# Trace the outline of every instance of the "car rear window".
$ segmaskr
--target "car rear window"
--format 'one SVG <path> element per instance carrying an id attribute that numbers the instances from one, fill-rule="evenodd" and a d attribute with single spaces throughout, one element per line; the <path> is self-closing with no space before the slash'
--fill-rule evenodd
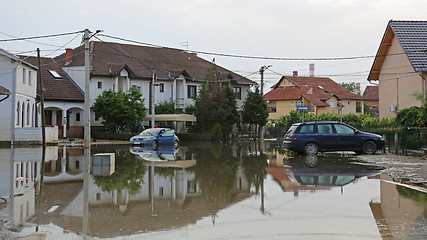
<path id="1" fill-rule="evenodd" d="M 308 124 L 310 125 L 303 125 L 301 128 L 299 133 L 304 134 L 314 133 L 314 125 L 312 124 Z"/>
<path id="2" fill-rule="evenodd" d="M 292 125 L 288 130 L 285 135 L 289 135 L 295 133 L 296 129 L 297 129 L 298 125 Z"/>

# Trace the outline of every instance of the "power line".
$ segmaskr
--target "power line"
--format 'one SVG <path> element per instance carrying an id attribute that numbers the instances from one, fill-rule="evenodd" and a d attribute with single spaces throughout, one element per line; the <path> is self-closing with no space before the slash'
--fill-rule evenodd
<path id="1" fill-rule="evenodd" d="M 0 42 L 5 42 L 18 41 L 34 39 L 45 38 L 55 37 L 69 35 L 80 33 L 82 33 L 85 31 L 75 31 L 77 32 L 63 33 L 59 34 L 43 35 L 39 36 L 25 37 L 16 38 L 8 39 L 0 39 Z"/>

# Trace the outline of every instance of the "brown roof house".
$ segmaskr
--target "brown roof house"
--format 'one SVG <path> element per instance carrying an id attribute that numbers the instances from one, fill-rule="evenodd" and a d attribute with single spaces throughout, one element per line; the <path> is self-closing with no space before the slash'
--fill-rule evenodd
<path id="1" fill-rule="evenodd" d="M 83 92 L 79 87 L 59 65 L 51 58 L 41 58 L 42 78 L 44 93 L 45 124 L 49 127 L 53 127 L 58 129 L 58 137 L 60 138 L 64 137 L 81 138 L 83 137 L 84 127 L 84 96 Z M 25 56 L 27 57 L 20 57 L 25 59 L 32 64 L 38 64 L 38 58 Z M 39 95 L 40 95 L 40 88 L 36 88 Z"/>
<path id="2" fill-rule="evenodd" d="M 130 87 L 136 87 L 143 95 L 145 104 L 150 114 L 152 97 L 151 84 L 154 69 L 156 72 L 155 103 L 172 100 L 176 102 L 177 110 L 182 110 L 188 105 L 194 103 L 194 99 L 206 77 L 208 69 L 214 64 L 191 53 L 177 49 L 124 44 L 109 42 L 101 42 L 93 41 L 89 43 L 90 53 L 90 101 L 92 105 L 97 97 L 105 90 L 128 91 Z M 84 90 L 84 46 L 73 49 L 67 49 L 65 53 L 55 58 L 62 68 L 76 83 L 80 88 Z M 229 81 L 236 95 L 237 104 L 241 107 L 248 91 L 254 82 L 224 68 L 217 66 L 225 81 Z M 91 121 L 94 126 L 101 124 L 101 119 L 95 119 L 92 112 Z"/>
<path id="3" fill-rule="evenodd" d="M 273 86 L 271 91 L 264 95 L 264 99 L 268 102 L 269 112 L 269 119 L 277 119 L 293 110 L 297 110 L 297 106 L 305 106 L 309 107 L 309 111 L 314 114 L 327 113 L 341 113 L 345 114 L 352 113 L 363 113 L 363 108 L 362 107 L 363 97 L 353 93 L 331 79 L 330 78 L 316 77 L 304 77 L 298 76 L 297 72 L 294 72 L 293 76 L 284 76 Z"/>
<path id="4" fill-rule="evenodd" d="M 427 65 L 427 21 L 402 21 L 390 20 L 387 26 L 368 77 L 368 82 L 378 81 L 379 91 L 379 114 L 380 118 L 396 116 L 397 111 L 401 109 L 413 106 L 420 106 L 422 103 L 412 97 L 412 93 L 423 91 L 424 93 L 426 89 Z"/>
<path id="5" fill-rule="evenodd" d="M 377 86 L 367 86 L 364 91 L 362 96 L 365 100 L 365 103 L 370 106 L 370 111 L 378 115 L 379 97 L 379 92 L 378 94 L 379 87 Z"/>

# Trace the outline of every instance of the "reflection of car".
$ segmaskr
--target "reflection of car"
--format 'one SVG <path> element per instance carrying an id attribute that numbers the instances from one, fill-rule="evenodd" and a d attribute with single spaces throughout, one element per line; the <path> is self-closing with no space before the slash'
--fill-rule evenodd
<path id="1" fill-rule="evenodd" d="M 161 147 L 159 148 L 155 151 L 150 148 L 131 147 L 130 149 L 129 149 L 131 153 L 147 161 L 175 161 L 177 158 L 177 154 L 178 150 L 172 147 Z"/>
<path id="2" fill-rule="evenodd" d="M 374 154 L 378 149 L 382 149 L 385 144 L 384 138 L 379 135 L 370 133 L 362 132 L 346 124 L 339 122 L 306 122 L 294 124 L 290 127 L 285 135 L 285 139 L 283 143 L 285 149 L 301 153 L 314 155 L 319 152 L 336 151 L 354 151 L 357 153 Z"/>
<path id="3" fill-rule="evenodd" d="M 158 150 L 159 146 L 163 146 L 167 145 L 172 146 L 176 149 L 178 148 L 179 144 L 179 138 L 175 135 L 175 130 L 166 128 L 151 128 L 145 130 L 138 135 L 134 136 L 130 139 L 130 144 L 134 145 L 138 145 L 143 147 L 147 147 L 152 146 L 150 147 L 154 150 Z"/>
<path id="4" fill-rule="evenodd" d="M 367 176 L 371 176 L 379 174 L 382 171 L 372 167 L 358 164 L 345 159 L 324 158 L 313 155 L 301 156 L 284 160 L 285 172 L 292 181 L 301 185 L 318 186 L 343 186 L 352 182 L 359 178 Z"/>

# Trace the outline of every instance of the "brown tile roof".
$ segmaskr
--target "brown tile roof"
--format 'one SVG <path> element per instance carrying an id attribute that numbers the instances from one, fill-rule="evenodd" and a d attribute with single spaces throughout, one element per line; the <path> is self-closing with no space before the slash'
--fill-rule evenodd
<path id="1" fill-rule="evenodd" d="M 2 86 L 0 86 L 0 95 L 11 95 L 11 92 L 9 90 Z"/>
<path id="2" fill-rule="evenodd" d="M 71 80 L 66 73 L 62 71 L 59 65 L 51 58 L 41 58 L 42 75 L 43 87 L 45 89 L 44 96 L 45 100 L 50 101 L 71 101 L 84 102 L 84 96 L 83 91 L 79 88 L 75 82 Z M 32 57 L 24 56 L 25 60 L 33 65 L 38 66 L 38 60 L 36 57 Z M 61 77 L 60 79 L 56 79 L 48 70 L 57 72 Z M 37 92 L 40 96 L 40 89 L 41 88 L 37 87 Z"/>
<path id="3" fill-rule="evenodd" d="M 90 43 L 91 75 L 102 76 L 116 76 L 117 72 L 115 67 L 127 65 L 125 66 L 131 70 L 132 74 L 131 78 L 137 78 L 152 79 L 152 69 L 156 69 L 158 78 L 164 78 L 175 77 L 183 72 L 187 79 L 191 79 L 196 81 L 200 80 L 204 80 L 208 70 L 212 65 L 212 63 L 201 58 L 196 55 L 178 49 L 166 48 L 159 48 L 136 45 L 123 44 L 108 42 L 100 42 L 94 41 Z M 218 70 L 225 76 L 231 76 L 231 79 L 241 84 L 255 84 L 255 82 L 226 69 L 218 66 Z M 68 66 L 84 66 L 84 55 L 83 46 L 73 49 L 72 61 Z M 61 66 L 65 66 L 65 53 L 55 58 L 55 59 Z"/>
<path id="4" fill-rule="evenodd" d="M 379 87 L 377 86 L 367 86 L 363 94 L 363 98 L 364 96 L 365 100 L 372 101 L 378 101 L 379 99 Z"/>

